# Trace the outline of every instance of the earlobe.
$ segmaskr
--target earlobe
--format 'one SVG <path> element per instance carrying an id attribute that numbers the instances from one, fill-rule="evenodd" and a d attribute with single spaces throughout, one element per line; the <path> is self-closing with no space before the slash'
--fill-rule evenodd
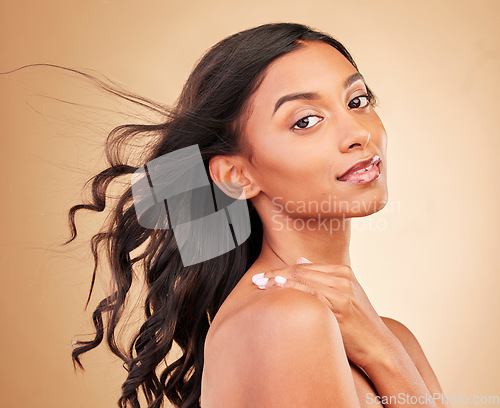
<path id="1" fill-rule="evenodd" d="M 247 199 L 257 195 L 260 189 L 256 188 L 250 180 L 244 176 L 239 168 L 237 163 L 225 156 L 215 156 L 209 159 L 209 170 L 212 181 L 228 196 L 237 199 Z"/>

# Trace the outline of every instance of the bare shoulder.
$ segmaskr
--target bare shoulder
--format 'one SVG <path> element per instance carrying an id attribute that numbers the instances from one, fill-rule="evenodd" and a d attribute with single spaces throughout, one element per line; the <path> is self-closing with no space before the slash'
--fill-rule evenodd
<path id="1" fill-rule="evenodd" d="M 323 303 L 309 294 L 289 288 L 281 288 L 262 292 L 256 296 L 228 320 L 225 324 L 223 337 L 227 340 L 232 339 L 246 347 L 262 347 L 261 352 L 265 353 L 280 342 L 282 346 L 292 347 L 294 343 L 290 341 L 283 342 L 287 339 L 306 340 L 305 336 L 312 330 L 316 330 L 316 335 L 320 329 L 331 335 L 331 340 L 341 339 L 340 330 L 334 315 Z"/>
<path id="2" fill-rule="evenodd" d="M 417 366 L 428 362 L 419 343 L 417 339 L 414 335 L 409 328 L 399 321 L 391 318 L 385 317 L 381 317 L 384 323 L 398 339 L 412 359 L 412 360 Z"/>
<path id="3" fill-rule="evenodd" d="M 400 341 L 406 349 L 407 346 L 411 348 L 415 348 L 416 346 L 420 347 L 418 341 L 414 335 L 409 328 L 399 321 L 395 319 L 387 317 L 381 317 L 381 318 L 384 323 L 391 331 Z"/>
<path id="4" fill-rule="evenodd" d="M 292 408 L 312 405 L 319 408 L 332 406 L 341 407 L 358 407 L 359 403 L 350 369 L 343 345 L 340 330 L 334 315 L 321 301 L 306 293 L 289 288 L 281 288 L 260 293 L 229 321 L 223 329 L 224 335 L 220 337 L 220 347 L 225 350 L 225 360 L 233 365 L 232 374 L 242 393 L 244 399 L 249 405 L 269 408 L 286 406 Z"/>
<path id="5" fill-rule="evenodd" d="M 381 317 L 384 323 L 399 340 L 415 365 L 431 393 L 442 393 L 442 389 L 434 372 L 423 350 L 416 337 L 407 326 L 397 320 L 386 317 Z"/>

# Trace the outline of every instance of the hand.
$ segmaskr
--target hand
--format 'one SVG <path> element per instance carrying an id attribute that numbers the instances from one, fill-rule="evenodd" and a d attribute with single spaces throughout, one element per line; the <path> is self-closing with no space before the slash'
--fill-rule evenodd
<path id="1" fill-rule="evenodd" d="M 384 323 L 374 309 L 350 267 L 346 265 L 323 264 L 313 263 L 301 263 L 255 275 L 252 281 L 262 289 L 277 287 L 285 287 L 292 288 L 306 292 L 316 297 L 328 307 L 334 314 L 338 322 L 347 356 L 351 361 L 361 367 L 376 364 L 387 357 L 390 352 L 392 346 L 398 343 L 397 339 Z M 299 262 L 309 261 L 299 257 Z"/>

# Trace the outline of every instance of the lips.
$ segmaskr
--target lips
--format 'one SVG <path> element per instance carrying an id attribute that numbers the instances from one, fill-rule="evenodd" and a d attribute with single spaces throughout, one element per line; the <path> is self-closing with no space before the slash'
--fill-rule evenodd
<path id="1" fill-rule="evenodd" d="M 362 178 L 358 175 L 365 173 L 370 173 L 374 171 L 373 167 L 377 166 L 380 162 L 380 155 L 374 155 L 366 159 L 362 160 L 356 163 L 344 173 L 340 177 L 336 178 L 340 181 L 348 181 L 354 177 L 360 181 L 365 180 L 363 179 L 367 177 Z M 378 168 L 377 171 L 378 174 Z"/>

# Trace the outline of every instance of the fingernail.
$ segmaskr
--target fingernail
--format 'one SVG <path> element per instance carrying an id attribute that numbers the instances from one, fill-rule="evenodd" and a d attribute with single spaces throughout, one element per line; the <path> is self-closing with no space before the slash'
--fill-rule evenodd
<path id="1" fill-rule="evenodd" d="M 282 286 L 286 283 L 287 279 L 284 277 L 277 275 L 274 279 L 276 283 L 280 286 Z"/>
<path id="2" fill-rule="evenodd" d="M 297 260 L 297 264 L 308 263 L 312 263 L 312 262 L 306 259 L 307 258 L 299 257 Z"/>
<path id="3" fill-rule="evenodd" d="M 254 284 L 260 287 L 266 285 L 269 279 L 270 278 L 264 277 L 264 273 L 260 273 L 252 276 L 252 280 Z"/>

